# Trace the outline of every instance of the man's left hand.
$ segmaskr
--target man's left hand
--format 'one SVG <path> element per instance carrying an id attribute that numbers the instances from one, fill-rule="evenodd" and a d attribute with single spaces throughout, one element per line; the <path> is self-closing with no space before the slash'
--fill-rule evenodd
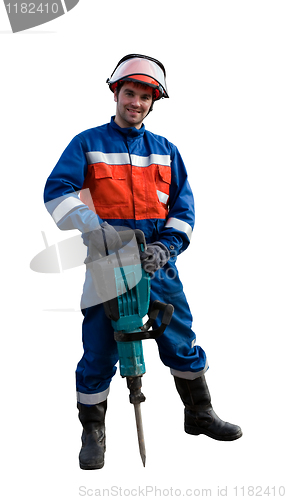
<path id="1" fill-rule="evenodd" d="M 161 268 L 166 264 L 170 257 L 170 253 L 166 246 L 160 242 L 153 242 L 155 243 L 148 244 L 145 250 L 140 252 L 140 256 L 143 269 L 148 273 L 152 274 L 156 271 Z"/>

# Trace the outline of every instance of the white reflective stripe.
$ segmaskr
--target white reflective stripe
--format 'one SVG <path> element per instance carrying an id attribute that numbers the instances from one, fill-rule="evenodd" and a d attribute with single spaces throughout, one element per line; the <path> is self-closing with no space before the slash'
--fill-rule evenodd
<path id="1" fill-rule="evenodd" d="M 127 153 L 104 153 L 100 151 L 92 151 L 86 153 L 86 157 L 88 164 L 101 163 L 105 163 L 109 165 L 119 165 L 130 164 L 131 161 L 133 165 L 139 167 L 147 167 L 153 164 L 157 164 L 171 167 L 170 166 L 171 160 L 170 155 L 166 155 L 152 154 L 148 156 L 141 156 L 132 154 L 131 156 Z"/>
<path id="2" fill-rule="evenodd" d="M 152 164 L 157 164 L 166 166 L 170 167 L 171 160 L 169 155 L 166 155 L 152 154 L 146 157 L 132 154 L 131 156 L 132 164 L 133 165 L 139 167 L 147 167 L 151 165 Z"/>
<path id="3" fill-rule="evenodd" d="M 110 388 L 109 387 L 104 391 L 99 393 L 93 394 L 87 394 L 77 391 L 77 401 L 82 404 L 90 405 L 94 405 L 102 402 L 106 400 L 109 393 Z"/>
<path id="4" fill-rule="evenodd" d="M 69 196 L 61 202 L 55 209 L 52 214 L 52 218 L 53 218 L 56 224 L 71 210 L 75 207 L 80 205 L 84 205 L 84 204 L 80 199 L 73 196 Z"/>
<path id="5" fill-rule="evenodd" d="M 170 371 L 172 375 L 181 378 L 191 380 L 195 380 L 195 379 L 200 377 L 206 372 L 209 367 L 207 360 L 205 366 L 203 370 L 197 372 L 185 371 L 185 372 L 177 370 L 171 368 Z"/>
<path id="6" fill-rule="evenodd" d="M 176 229 L 186 234 L 189 240 L 191 239 L 192 231 L 192 227 L 187 223 L 183 221 L 173 217 L 169 218 L 165 226 L 166 227 L 171 227 Z"/>
<path id="7" fill-rule="evenodd" d="M 165 204 L 167 204 L 168 198 L 169 200 L 169 195 L 165 193 L 158 190 L 157 189 L 157 193 L 159 201 Z"/>
<path id="8" fill-rule="evenodd" d="M 109 165 L 119 165 L 130 164 L 130 158 L 128 153 L 105 153 L 98 151 L 91 151 L 93 152 L 88 152 L 87 151 L 86 156 L 88 163 L 88 164 L 101 163 L 105 163 Z"/>

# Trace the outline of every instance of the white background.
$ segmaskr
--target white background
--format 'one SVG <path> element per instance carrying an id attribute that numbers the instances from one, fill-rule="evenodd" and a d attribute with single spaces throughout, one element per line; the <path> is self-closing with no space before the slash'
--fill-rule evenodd
<path id="1" fill-rule="evenodd" d="M 287 7 L 284 1 L 224 1 L 130 2 L 81 0 L 73 10 L 54 21 L 25 32 L 12 34 L 4 6 L 0 5 L 1 83 L 2 328 L 1 343 L 1 383 L 2 387 L 1 442 L 3 498 L 77 499 L 84 495 L 94 497 L 109 487 L 110 496 L 143 496 L 146 487 L 156 488 L 149 496 L 200 496 L 202 488 L 211 489 L 213 499 L 226 494 L 232 499 L 236 488 L 255 486 L 276 488 L 276 498 L 281 498 L 278 489 L 285 482 L 286 418 L 286 183 L 286 87 Z M 145 341 L 144 349 L 147 372 L 143 379 L 143 391 L 147 399 L 142 407 L 147 453 L 146 468 L 142 467 L 137 444 L 133 407 L 129 404 L 126 384 L 118 372 L 112 383 L 107 412 L 107 447 L 105 468 L 98 471 L 81 471 L 78 465 L 81 429 L 76 410 L 74 372 L 82 353 L 79 303 L 84 269 L 80 268 L 57 275 L 37 274 L 29 269 L 30 260 L 45 247 L 41 232 L 45 232 L 49 245 L 70 236 L 59 231 L 44 208 L 42 196 L 45 181 L 67 144 L 79 131 L 108 122 L 115 111 L 113 97 L 105 82 L 122 56 L 134 52 L 149 54 L 165 64 L 170 98 L 155 104 L 153 113 L 146 120 L 147 129 L 166 137 L 178 146 L 186 164 L 195 198 L 196 223 L 190 247 L 178 260 L 178 266 L 193 315 L 197 341 L 207 352 L 210 368 L 206 376 L 215 410 L 221 418 L 241 425 L 244 435 L 240 440 L 227 443 L 214 441 L 204 436 L 192 437 L 183 432 L 183 408 L 168 369 L 160 363 L 155 342 Z M 70 309 L 75 312 L 49 312 L 45 309 Z"/>

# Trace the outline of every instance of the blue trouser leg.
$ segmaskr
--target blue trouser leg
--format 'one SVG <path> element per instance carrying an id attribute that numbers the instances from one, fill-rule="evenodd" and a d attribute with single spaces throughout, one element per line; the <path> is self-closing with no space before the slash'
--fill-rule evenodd
<path id="1" fill-rule="evenodd" d="M 182 285 L 174 262 L 171 259 L 164 268 L 159 270 L 151 281 L 151 303 L 155 300 L 160 300 L 161 302 L 170 303 L 174 306 L 174 311 L 170 325 L 166 328 L 164 332 L 157 340 L 160 358 L 165 365 L 171 368 L 171 373 L 180 377 L 192 379 L 199 377 L 208 369 L 207 359 L 204 350 L 199 346 L 195 344 L 196 340 L 196 336 L 192 329 L 192 315 L 184 293 Z M 160 320 L 158 318 L 157 327 Z"/>
<path id="2" fill-rule="evenodd" d="M 76 378 L 77 398 L 80 403 L 87 404 L 96 404 L 106 399 L 109 389 L 110 382 L 116 371 L 116 364 L 118 360 L 117 344 L 114 338 L 114 332 L 110 321 L 106 316 L 103 305 L 100 304 L 83 310 L 84 317 L 82 329 L 82 336 L 84 352 L 82 358 L 78 364 L 76 372 Z"/>

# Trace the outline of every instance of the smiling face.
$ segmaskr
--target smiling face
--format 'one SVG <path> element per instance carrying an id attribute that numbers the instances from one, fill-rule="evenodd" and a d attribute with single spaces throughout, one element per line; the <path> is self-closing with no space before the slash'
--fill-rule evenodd
<path id="1" fill-rule="evenodd" d="M 117 104 L 115 123 L 122 128 L 131 127 L 141 128 L 143 120 L 149 111 L 153 101 L 153 91 L 151 87 L 136 84 L 132 82 L 125 82 L 118 93 L 116 90 L 114 93 L 114 99 Z"/>

